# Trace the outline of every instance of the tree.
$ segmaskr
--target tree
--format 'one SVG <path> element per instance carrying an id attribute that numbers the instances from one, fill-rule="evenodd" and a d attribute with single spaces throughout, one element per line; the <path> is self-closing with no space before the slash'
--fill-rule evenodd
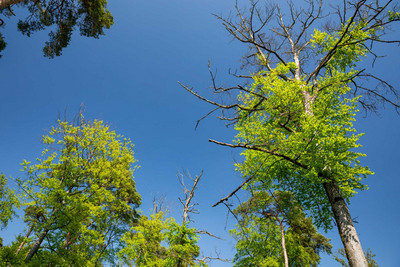
<path id="1" fill-rule="evenodd" d="M 44 56 L 51 58 L 61 55 L 63 49 L 68 46 L 74 29 L 79 28 L 80 34 L 84 36 L 97 38 L 101 35 L 104 35 L 104 29 L 109 29 L 113 23 L 113 18 L 110 12 L 107 8 L 107 0 L 79 1 L 75 0 L 71 1 L 58 0 L 54 1 L 44 0 L 35 1 L 13 0 L 2 0 L 0 3 L 0 11 L 3 16 L 10 16 L 15 15 L 11 8 L 14 4 L 28 8 L 29 14 L 27 18 L 18 22 L 18 30 L 23 34 L 29 36 L 35 32 L 48 28 L 52 29 L 49 34 L 49 39 L 43 48 Z M 5 48 L 6 44 L 0 33 L 0 52 Z M 5 21 L 0 18 L 0 27 Z"/>
<path id="2" fill-rule="evenodd" d="M 312 223 L 312 218 L 307 218 L 299 205 L 294 199 L 293 194 L 286 192 L 277 191 L 270 195 L 264 191 L 254 191 L 249 200 L 239 205 L 233 212 L 238 221 L 237 227 L 229 232 L 238 240 L 236 246 L 237 252 L 234 259 L 235 266 L 316 266 L 320 260 L 319 252 L 325 252 L 330 253 L 331 245 L 328 239 L 318 233 L 315 227 Z"/>
<path id="3" fill-rule="evenodd" d="M 52 128 L 47 135 L 43 136 L 43 143 L 47 146 L 35 165 L 25 160 L 22 164 L 27 174 L 27 178 L 19 180 L 22 207 L 25 207 L 25 219 L 28 229 L 27 234 L 14 242 L 14 253 L 22 256 L 28 266 L 57 265 L 95 266 L 105 262 L 114 263 L 115 255 L 120 246 L 120 236 L 126 231 L 128 226 L 139 218 L 136 209 L 140 203 L 140 196 L 137 192 L 133 178 L 133 173 L 136 167 L 132 167 L 135 161 L 132 150 L 133 146 L 129 140 L 118 135 L 101 121 L 85 121 L 81 115 L 74 124 L 63 121 L 58 121 L 58 125 Z"/>
<path id="4" fill-rule="evenodd" d="M 142 215 L 137 225 L 132 226 L 131 230 L 122 236 L 122 240 L 124 247 L 118 254 L 122 261 L 130 266 L 175 266 L 179 267 L 194 266 L 207 266 L 203 260 L 196 259 L 199 255 L 199 247 L 197 243 L 199 237 L 197 229 L 189 227 L 189 213 L 196 211 L 193 208 L 195 204 L 190 204 L 194 196 L 194 192 L 202 175 L 202 173 L 193 180 L 193 185 L 189 191 L 183 183 L 183 176 L 180 176 L 180 181 L 184 189 L 185 199 L 180 201 L 184 206 L 182 224 L 177 223 L 174 218 L 165 219 L 164 211 L 159 211 L 159 207 L 154 207 L 153 214 L 149 217 Z"/>
<path id="5" fill-rule="evenodd" d="M 246 184 L 253 184 L 261 189 L 275 189 L 293 192 L 302 206 L 313 214 L 317 225 L 327 229 L 331 227 L 331 216 L 335 219 L 350 266 L 368 266 L 346 202 L 359 190 L 367 188 L 360 180 L 373 172 L 360 165 L 359 159 L 363 154 L 356 152 L 359 137 L 352 126 L 358 105 L 368 110 L 376 111 L 380 103 L 388 103 L 400 109 L 397 92 L 389 83 L 359 67 L 359 62 L 370 54 L 377 59 L 373 44 L 400 43 L 386 38 L 387 31 L 392 24 L 400 21 L 400 13 L 393 1 L 376 1 L 358 0 L 346 2 L 325 14 L 324 1 L 305 1 L 308 7 L 296 7 L 294 3 L 290 3 L 287 10 L 283 10 L 277 5 L 271 5 L 262 10 L 253 2 L 248 13 L 236 6 L 236 15 L 227 19 L 217 16 L 231 35 L 238 40 L 251 46 L 247 63 L 256 67 L 250 75 L 235 75 L 240 78 L 247 78 L 248 86 L 217 87 L 212 73 L 213 86 L 216 93 L 228 93 L 238 91 L 236 103 L 227 103 L 208 100 L 184 85 L 191 94 L 217 107 L 212 112 L 222 110 L 221 119 L 235 125 L 238 134 L 234 144 L 209 140 L 217 144 L 244 150 L 245 162 L 236 166 L 246 178 L 245 182 L 227 197 L 222 199 L 217 204 L 226 200 Z"/>

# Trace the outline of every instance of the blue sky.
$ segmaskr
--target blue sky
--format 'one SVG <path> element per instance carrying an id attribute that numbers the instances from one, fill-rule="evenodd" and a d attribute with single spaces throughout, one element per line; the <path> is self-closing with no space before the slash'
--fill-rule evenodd
<path id="1" fill-rule="evenodd" d="M 208 143 L 209 138 L 230 142 L 236 133 L 213 117 L 204 120 L 195 132 L 196 121 L 208 112 L 211 107 L 192 96 L 179 86 L 178 81 L 191 85 L 204 96 L 211 96 L 210 82 L 207 64 L 210 59 L 214 67 L 218 68 L 218 79 L 224 85 L 233 80 L 228 74 L 228 68 L 240 68 L 240 59 L 247 47 L 233 40 L 211 13 L 226 14 L 234 7 L 231 0 L 213 0 L 169 1 L 154 0 L 150 1 L 116 1 L 109 4 L 115 23 L 99 40 L 84 38 L 75 33 L 69 47 L 63 51 L 63 56 L 50 60 L 42 56 L 42 48 L 47 37 L 47 32 L 36 33 L 30 39 L 16 31 L 16 19 L 7 20 L 2 32 L 9 44 L 0 60 L 1 79 L 0 92 L 0 172 L 13 177 L 22 177 L 23 173 L 18 171 L 23 159 L 34 160 L 42 150 L 41 137 L 55 122 L 59 113 L 75 114 L 82 102 L 86 110 L 85 117 L 103 119 L 118 133 L 130 138 L 135 145 L 135 155 L 141 168 L 134 173 L 137 187 L 143 199 L 142 211 L 147 212 L 151 207 L 152 195 L 165 193 L 172 216 L 179 216 L 181 207 L 176 197 L 182 196 L 180 186 L 176 177 L 177 172 L 186 169 L 194 176 L 204 170 L 204 174 L 195 198 L 199 204 L 200 214 L 193 216 L 195 227 L 206 230 L 224 238 L 223 242 L 205 236 L 200 242 L 201 250 L 208 256 L 219 250 L 221 257 L 232 258 L 234 254 L 234 242 L 227 232 L 234 222 L 223 206 L 211 209 L 211 205 L 230 192 L 242 181 L 239 174 L 235 173 L 233 163 L 241 159 L 238 151 Z M 360 141 L 367 156 L 362 162 L 376 173 L 365 181 L 370 186 L 370 190 L 361 192 L 351 201 L 350 212 L 360 222 L 356 226 L 364 248 L 371 248 L 381 266 L 399 266 L 400 262 L 400 231 L 398 227 L 400 195 L 398 191 L 399 185 L 400 118 L 391 108 L 381 109 L 381 116 L 360 114 L 355 127 L 366 134 Z M 381 52 L 389 54 L 375 71 L 400 89 L 399 47 L 392 47 Z M 24 226 L 16 220 L 8 229 L 0 234 L 7 242 Z M 337 249 L 340 245 L 340 239 L 336 229 L 326 234 Z M 323 256 L 321 266 L 338 266 L 331 256 Z M 210 266 L 231 266 L 230 263 L 213 262 Z"/>

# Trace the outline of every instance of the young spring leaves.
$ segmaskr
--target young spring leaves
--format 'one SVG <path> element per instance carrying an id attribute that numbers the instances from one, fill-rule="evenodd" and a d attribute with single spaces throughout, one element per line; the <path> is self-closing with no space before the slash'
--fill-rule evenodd
<path id="1" fill-rule="evenodd" d="M 65 263 L 82 266 L 87 266 L 105 262 L 114 262 L 115 254 L 119 246 L 119 238 L 126 230 L 129 224 L 134 222 L 138 217 L 136 209 L 140 203 L 140 196 L 137 192 L 133 178 L 133 173 L 136 167 L 132 167 L 135 161 L 132 150 L 133 146 L 129 140 L 118 135 L 101 121 L 85 121 L 82 116 L 76 125 L 61 121 L 49 133 L 43 137 L 43 142 L 46 146 L 36 164 L 24 161 L 23 165 L 28 177 L 20 181 L 25 212 L 25 220 L 34 237 L 30 239 L 28 237 L 21 243 L 21 247 L 30 247 L 25 259 L 27 263 L 34 265 L 40 263 L 56 264 L 61 261 Z"/>
<path id="2" fill-rule="evenodd" d="M 130 266 L 150 266 L 156 267 L 165 266 L 178 266 L 182 267 L 191 266 L 206 266 L 205 264 L 194 261 L 199 254 L 199 247 L 197 244 L 198 236 L 195 232 L 195 228 L 189 228 L 187 223 L 178 224 L 173 218 L 165 219 L 163 212 L 159 212 L 148 217 L 144 215 L 140 219 L 138 225 L 132 227 L 130 231 L 123 235 L 122 240 L 124 247 L 118 254 L 122 261 Z"/>
<path id="3" fill-rule="evenodd" d="M 330 205 L 321 184 L 332 178 L 338 183 L 346 200 L 354 194 L 356 189 L 364 189 L 360 179 L 371 173 L 366 167 L 360 166 L 358 159 L 363 154 L 353 151 L 360 146 L 357 142 L 360 136 L 355 134 L 352 125 L 357 108 L 356 104 L 357 98 L 346 98 L 349 88 L 347 82 L 355 72 L 344 73 L 337 70 L 332 70 L 325 76 L 318 80 L 318 89 L 299 81 L 286 81 L 281 79 L 280 75 L 289 73 L 291 68 L 296 68 L 292 62 L 285 66 L 281 64 L 270 72 L 262 72 L 254 77 L 254 81 L 247 94 L 242 93 L 239 97 L 244 106 L 251 107 L 257 106 L 257 110 L 250 112 L 244 111 L 239 114 L 239 121 L 234 127 L 238 132 L 236 142 L 240 144 L 246 144 L 261 150 L 248 149 L 243 152 L 245 159 L 244 163 L 237 165 L 239 169 L 246 177 L 254 175 L 253 181 L 259 183 L 262 188 L 273 188 L 292 191 L 305 208 L 314 212 L 317 224 L 328 228 L 330 224 Z M 303 93 L 306 89 L 314 100 L 312 104 L 312 115 L 304 112 L 304 102 Z M 262 101 L 255 94 L 264 96 Z"/>

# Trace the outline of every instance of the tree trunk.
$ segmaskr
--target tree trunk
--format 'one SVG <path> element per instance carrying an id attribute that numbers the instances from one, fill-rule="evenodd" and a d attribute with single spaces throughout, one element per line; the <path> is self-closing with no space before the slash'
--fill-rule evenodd
<path id="1" fill-rule="evenodd" d="M 285 267 L 289 267 L 289 263 L 286 249 L 285 240 L 285 234 L 284 227 L 281 222 L 280 224 L 281 232 L 281 241 L 283 252 L 285 264 Z"/>
<path id="2" fill-rule="evenodd" d="M 33 246 L 26 257 L 25 261 L 27 262 L 31 260 L 31 259 L 37 252 L 41 245 L 41 244 L 49 231 L 49 229 L 44 229 L 41 233 L 36 242 L 35 242 Z"/>
<path id="3" fill-rule="evenodd" d="M 324 183 L 323 185 L 329 199 L 341 239 L 342 240 L 350 267 L 369 267 L 366 259 L 359 239 L 356 230 L 354 226 L 346 203 L 341 194 L 340 190 L 338 186 L 334 181 L 329 183 Z"/>
<path id="4" fill-rule="evenodd" d="M 11 6 L 12 5 L 19 3 L 24 2 L 24 0 L 0 0 L 0 9 L 3 9 Z"/>
<path id="5" fill-rule="evenodd" d="M 34 223 L 30 228 L 28 232 L 18 248 L 16 252 L 17 255 L 20 252 L 24 245 L 26 240 L 30 235 L 33 230 L 33 229 L 35 225 Z"/>

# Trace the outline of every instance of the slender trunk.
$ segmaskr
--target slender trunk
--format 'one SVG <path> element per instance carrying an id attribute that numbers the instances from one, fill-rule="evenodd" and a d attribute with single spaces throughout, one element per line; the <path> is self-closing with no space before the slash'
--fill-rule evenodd
<path id="1" fill-rule="evenodd" d="M 24 0 L 0 0 L 0 9 L 3 9 L 11 6 L 12 5 L 19 3 L 24 2 Z"/>
<path id="2" fill-rule="evenodd" d="M 285 267 L 289 267 L 289 262 L 286 249 L 285 240 L 285 234 L 284 227 L 281 222 L 280 224 L 281 232 L 281 241 L 283 252 L 285 264 Z"/>
<path id="3" fill-rule="evenodd" d="M 47 228 L 43 230 L 36 241 L 26 257 L 25 261 L 27 262 L 31 260 L 34 255 L 36 254 L 40 247 L 44 239 L 49 231 L 49 229 Z"/>
<path id="4" fill-rule="evenodd" d="M 28 232 L 18 248 L 16 252 L 16 255 L 20 252 L 24 245 L 26 240 L 30 235 L 33 230 L 33 229 L 35 225 L 34 223 L 30 228 Z"/>
<path id="5" fill-rule="evenodd" d="M 324 188 L 326 192 L 331 205 L 334 216 L 342 242 L 344 246 L 347 258 L 349 262 L 350 267 L 369 267 L 363 251 L 362 247 L 352 220 L 346 203 L 341 194 L 340 190 L 338 186 L 334 181 L 329 183 L 324 183 Z"/>

